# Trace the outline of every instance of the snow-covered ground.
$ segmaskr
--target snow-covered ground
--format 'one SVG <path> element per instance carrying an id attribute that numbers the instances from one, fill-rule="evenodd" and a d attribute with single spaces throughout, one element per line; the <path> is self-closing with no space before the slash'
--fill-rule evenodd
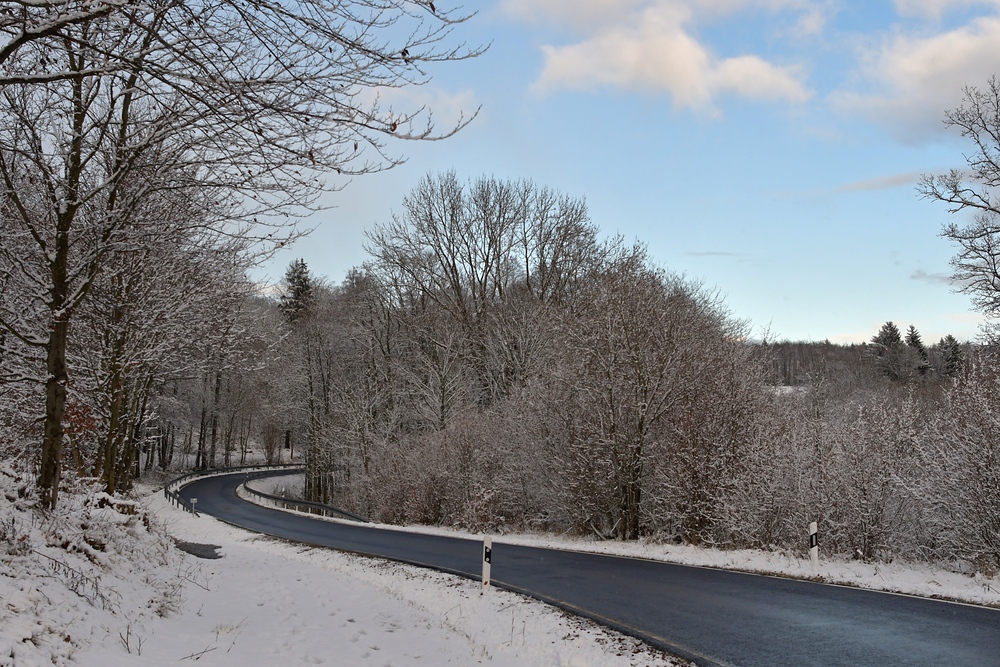
<path id="1" fill-rule="evenodd" d="M 30 510 L 29 481 L 0 466 L 0 667 L 29 667 L 54 664 L 105 667 L 195 662 L 205 665 L 476 665 L 684 665 L 638 642 L 524 597 L 494 589 L 484 592 L 477 582 L 390 562 L 286 543 L 237 529 L 205 516 L 195 517 L 169 505 L 158 492 L 147 491 L 141 503 L 122 502 L 88 490 L 64 494 L 57 519 L 44 519 Z M 645 542 L 623 543 L 537 535 L 502 535 L 495 541 L 608 553 L 699 565 L 783 574 L 1000 606 L 1000 581 L 921 566 L 824 561 L 815 573 L 805 558 L 751 551 L 722 551 Z M 220 555 L 220 559 L 203 559 L 174 549 L 171 539 L 199 545 L 203 555 Z M 459 531 L 413 526 L 407 530 L 462 535 Z"/>
<path id="2" fill-rule="evenodd" d="M 61 493 L 59 511 L 51 516 L 33 510 L 32 480 L 0 463 L 0 667 L 70 664 L 71 658 L 96 640 L 123 636 L 123 641 L 129 639 L 131 630 L 182 610 L 184 578 L 193 570 L 137 502 L 117 500 L 83 487 Z"/>
<path id="3" fill-rule="evenodd" d="M 75 664 L 85 667 L 180 664 L 223 665 L 451 665 L 570 666 L 683 665 L 639 642 L 518 595 L 494 589 L 484 592 L 478 583 L 401 564 L 284 543 L 237 529 L 205 516 L 195 517 L 172 507 L 155 491 L 142 498 L 146 513 L 124 514 L 123 507 L 85 508 L 87 494 L 63 499 L 71 530 L 53 531 L 51 526 L 33 525 L 26 512 L 0 493 L 0 519 L 18 527 L 0 552 L 0 667 Z M 170 548 L 161 529 L 177 540 L 204 546 L 201 551 L 220 559 L 201 559 Z M 46 574 L 42 552 L 65 563 L 64 574 Z M 94 562 L 79 547 L 59 543 L 61 533 L 80 545 L 99 544 Z M 119 540 L 101 544 L 117 530 L 124 527 Z"/>
<path id="4" fill-rule="evenodd" d="M 464 665 L 486 663 L 497 665 L 594 665 L 675 664 L 638 642 L 569 617 L 541 603 L 495 589 L 484 592 L 478 583 L 413 567 L 262 538 L 203 516 L 196 518 L 171 508 L 156 495 L 146 499 L 151 512 L 164 519 L 169 534 L 184 541 L 220 546 L 221 559 L 198 562 L 185 589 L 184 612 L 148 625 L 143 642 L 143 657 L 150 664 L 164 664 L 197 654 L 205 665 L 303 664 L 358 665 Z M 115 637 L 107 637 L 78 659 L 80 665 L 108 666 L 137 664 Z"/>

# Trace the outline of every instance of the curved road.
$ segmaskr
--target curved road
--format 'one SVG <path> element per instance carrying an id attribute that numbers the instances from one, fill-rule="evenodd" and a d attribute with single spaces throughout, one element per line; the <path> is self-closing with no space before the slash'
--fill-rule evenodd
<path id="1" fill-rule="evenodd" d="M 705 667 L 789 667 L 814 666 L 1000 667 L 1000 610 L 786 579 L 609 556 L 517 546 L 493 542 L 492 577 L 494 585 L 527 594 L 603 623 Z M 194 481 L 180 492 L 186 498 L 196 497 L 198 510 L 247 529 L 299 542 L 419 564 L 480 579 L 482 542 L 329 522 L 258 506 L 237 498 L 234 491 L 246 476 L 241 473 Z"/>

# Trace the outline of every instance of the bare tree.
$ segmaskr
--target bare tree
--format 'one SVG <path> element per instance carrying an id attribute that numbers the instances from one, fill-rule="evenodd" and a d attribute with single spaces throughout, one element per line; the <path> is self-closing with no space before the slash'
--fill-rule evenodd
<path id="1" fill-rule="evenodd" d="M 3 265 L 13 267 L 3 278 L 17 280 L 24 302 L 4 301 L 0 325 L 17 344 L 45 357 L 45 371 L 35 374 L 46 390 L 39 484 L 46 506 L 56 507 L 68 372 L 66 356 L 71 320 L 114 249 L 152 243 L 163 227 L 140 214 L 156 196 L 195 200 L 207 210 L 181 228 L 253 239 L 273 248 L 295 236 L 292 207 L 311 207 L 322 190 L 337 186 L 325 180 L 326 173 L 363 174 L 399 163 L 387 148 L 387 138 L 438 139 L 456 132 L 467 120 L 436 133 L 426 109 L 401 111 L 380 104 L 379 91 L 427 81 L 427 64 L 474 56 L 478 51 L 448 44 L 452 27 L 468 18 L 423 0 L 360 0 L 333 4 L 310 0 L 283 3 L 220 1 L 191 5 L 183 3 L 49 2 L 0 2 L 0 65 L 0 194 L 3 218 Z"/>
<path id="2" fill-rule="evenodd" d="M 531 346 L 516 350 L 511 347 L 527 340 L 513 329 L 497 324 L 497 311 L 532 310 L 534 303 L 563 303 L 571 290 L 600 260 L 602 249 L 596 241 L 596 227 L 590 222 L 583 201 L 558 194 L 527 181 L 506 181 L 485 177 L 463 185 L 453 171 L 436 176 L 427 175 L 404 200 L 404 213 L 371 232 L 368 250 L 377 259 L 372 269 L 386 275 L 384 283 L 396 285 L 412 299 L 433 305 L 460 328 L 462 336 L 459 350 L 478 378 L 482 395 L 494 401 L 510 389 L 510 380 L 523 372 Z"/>
<path id="3" fill-rule="evenodd" d="M 949 223 L 943 227 L 942 235 L 959 245 L 959 252 L 952 260 L 953 278 L 959 290 L 970 295 L 975 306 L 989 317 L 1000 315 L 1000 200 L 997 195 L 1000 184 L 1000 80 L 993 76 L 985 89 L 965 87 L 962 105 L 946 113 L 945 124 L 958 130 L 973 146 L 973 151 L 966 156 L 968 170 L 954 169 L 944 175 L 923 175 L 918 186 L 919 193 L 926 198 L 945 203 L 952 214 L 968 210 L 973 216 L 966 224 Z"/>
<path id="4" fill-rule="evenodd" d="M 242 362 L 253 336 L 244 331 L 239 319 L 254 289 L 244 275 L 249 261 L 238 239 L 225 246 L 214 243 L 200 247 L 187 238 L 170 240 L 163 236 L 157 245 L 110 255 L 90 294 L 77 313 L 74 342 L 68 349 L 68 360 L 76 370 L 74 377 L 75 392 L 88 396 L 95 413 L 101 417 L 101 445 L 91 460 L 94 476 L 102 479 L 108 492 L 128 488 L 135 473 L 140 449 L 146 445 L 144 434 L 157 415 L 156 392 L 164 382 L 209 374 L 221 381 L 221 372 Z"/>
<path id="5" fill-rule="evenodd" d="M 958 557 L 984 573 L 995 573 L 1000 565 L 1000 451 L 997 446 L 1000 428 L 996 415 L 1000 406 L 1000 380 L 993 364 L 981 356 L 971 359 L 967 369 L 948 389 L 944 406 L 935 414 L 927 433 L 918 442 L 919 464 L 910 483 L 917 492 L 926 512 L 923 520 L 931 530 L 930 551 L 937 557 L 950 560 Z"/>
<path id="6" fill-rule="evenodd" d="M 557 455 L 572 506 L 579 507 L 578 524 L 598 534 L 633 539 L 639 535 L 650 482 L 661 466 L 677 477 L 713 473 L 699 464 L 706 462 L 696 430 L 682 423 L 685 419 L 721 413 L 725 405 L 709 403 L 695 407 L 699 389 L 711 379 L 711 365 L 727 358 L 722 345 L 730 326 L 713 293 L 649 266 L 643 247 L 619 249 L 609 262 L 589 276 L 573 308 L 566 314 L 563 337 L 567 349 L 555 379 L 561 398 L 551 401 L 563 434 L 556 438 Z"/>

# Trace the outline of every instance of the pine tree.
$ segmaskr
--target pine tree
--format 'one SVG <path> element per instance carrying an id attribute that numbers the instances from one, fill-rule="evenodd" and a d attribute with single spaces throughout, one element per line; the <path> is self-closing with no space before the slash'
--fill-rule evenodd
<path id="1" fill-rule="evenodd" d="M 916 350 L 923 358 L 927 358 L 927 352 L 920 335 L 914 325 L 909 325 L 905 339 L 905 343 L 910 347 Z"/>
<path id="2" fill-rule="evenodd" d="M 280 298 L 279 305 L 281 310 L 289 322 L 295 322 L 308 312 L 313 300 L 313 293 L 314 281 L 306 264 L 303 259 L 296 259 L 289 266 L 283 279 L 283 286 Z"/>
<path id="3" fill-rule="evenodd" d="M 920 374 L 925 374 L 930 368 L 928 353 L 926 348 L 923 343 L 920 335 L 914 325 L 910 325 L 905 338 L 905 342 L 908 347 L 917 352 L 920 358 L 917 369 Z"/>
<path id="4" fill-rule="evenodd" d="M 905 344 L 899 330 L 893 322 L 887 321 L 880 330 L 871 340 L 871 354 L 877 366 L 891 379 L 896 382 L 905 383 L 913 379 L 916 371 L 923 372 L 927 369 L 921 367 L 925 364 L 920 356 L 918 351 Z M 918 340 L 920 334 L 916 334 Z"/>
<path id="5" fill-rule="evenodd" d="M 902 344 L 902 337 L 899 330 L 892 321 L 887 321 L 881 328 L 878 334 L 873 337 L 871 341 L 878 349 L 877 353 L 880 357 L 884 351 L 894 348 Z"/>
<path id="6" fill-rule="evenodd" d="M 950 333 L 940 340 L 939 346 L 944 365 L 943 372 L 950 377 L 960 371 L 964 363 L 964 355 L 962 351 L 960 343 Z"/>

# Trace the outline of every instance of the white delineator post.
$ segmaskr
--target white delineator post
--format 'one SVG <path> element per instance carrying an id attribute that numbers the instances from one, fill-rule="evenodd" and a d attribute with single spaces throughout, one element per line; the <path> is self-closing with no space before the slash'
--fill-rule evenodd
<path id="1" fill-rule="evenodd" d="M 818 568 L 818 527 L 817 522 L 811 522 L 809 525 L 809 546 L 810 558 L 814 569 Z"/>
<path id="2" fill-rule="evenodd" d="M 492 551 L 492 538 L 489 536 L 484 536 L 483 562 L 482 577 L 482 583 L 484 588 L 490 587 Z"/>

